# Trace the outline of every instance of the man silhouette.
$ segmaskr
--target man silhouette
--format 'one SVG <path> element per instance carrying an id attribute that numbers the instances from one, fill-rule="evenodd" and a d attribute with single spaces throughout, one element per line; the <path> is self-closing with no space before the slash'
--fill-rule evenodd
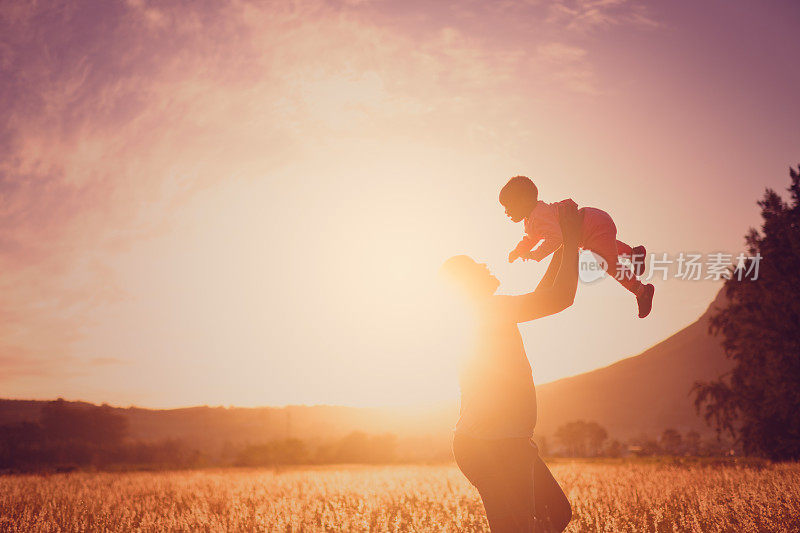
<path id="1" fill-rule="evenodd" d="M 461 399 L 460 417 L 454 433 L 453 450 L 458 467 L 479 491 L 492 533 L 515 532 L 562 531 L 571 520 L 571 507 L 565 495 L 540 457 L 532 438 L 537 415 L 535 390 L 531 369 L 517 324 L 561 312 L 573 303 L 578 279 L 578 245 L 580 222 L 574 202 L 559 207 L 559 219 L 563 236 L 563 247 L 555 253 L 545 275 L 533 293 L 516 296 L 494 295 L 500 283 L 486 266 L 463 255 L 450 258 L 442 265 L 443 272 L 452 279 L 475 311 L 477 322 L 477 345 L 462 367 L 460 375 Z"/>

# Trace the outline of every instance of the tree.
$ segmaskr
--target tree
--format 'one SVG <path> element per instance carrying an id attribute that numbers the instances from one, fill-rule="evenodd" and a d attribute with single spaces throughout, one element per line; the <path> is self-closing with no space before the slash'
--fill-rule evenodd
<path id="1" fill-rule="evenodd" d="M 621 457 L 625 451 L 625 449 L 622 443 L 615 439 L 606 444 L 604 449 L 603 454 L 608 457 L 615 457 L 613 458 Z"/>
<path id="2" fill-rule="evenodd" d="M 393 462 L 396 458 L 396 450 L 397 440 L 395 436 L 391 434 L 369 436 L 365 433 L 356 431 L 345 436 L 338 443 L 333 462 L 346 463 L 384 463 Z"/>
<path id="3" fill-rule="evenodd" d="M 563 425 L 559 427 L 555 434 L 555 438 L 559 441 L 566 450 L 568 455 L 579 457 L 590 455 L 598 455 L 602 449 L 602 445 L 607 437 L 607 433 L 605 429 L 595 422 L 588 422 L 581 420 L 577 420 Z"/>
<path id="4" fill-rule="evenodd" d="M 41 446 L 43 439 L 41 427 L 37 424 L 30 422 L 18 422 L 0 426 L 0 469 L 32 464 L 42 461 Z"/>
<path id="5" fill-rule="evenodd" d="M 630 440 L 631 450 L 636 456 L 652 456 L 661 454 L 662 450 L 658 441 L 643 433 L 636 437 Z"/>
<path id="6" fill-rule="evenodd" d="M 791 184 L 789 188 L 790 198 L 788 202 L 772 189 L 767 189 L 759 203 L 763 220 L 760 230 L 751 228 L 745 239 L 749 256 L 761 255 L 760 261 L 748 259 L 732 272 L 723 289 L 728 304 L 711 317 L 710 332 L 721 336 L 725 355 L 734 362 L 732 370 L 715 381 L 695 383 L 695 408 L 720 434 L 728 432 L 743 448 L 745 453 L 764 456 L 776 460 L 800 459 L 800 300 L 797 296 L 800 292 L 800 166 L 797 171 L 790 169 Z M 756 265 L 758 269 L 758 279 L 753 279 Z"/>
<path id="7" fill-rule="evenodd" d="M 701 438 L 698 432 L 694 431 L 689 431 L 684 438 L 684 446 L 686 451 L 689 455 L 696 456 L 700 454 L 701 448 Z"/>
<path id="8" fill-rule="evenodd" d="M 97 445 L 109 447 L 118 446 L 126 437 L 128 430 L 128 420 L 122 415 L 116 413 L 114 409 L 107 405 L 100 406 L 72 404 L 61 399 L 47 403 L 42 407 L 40 419 L 40 423 L 47 438 L 57 442 L 73 442 L 92 443 Z"/>
<path id="9" fill-rule="evenodd" d="M 607 430 L 595 422 L 588 422 L 586 427 L 588 446 L 589 449 L 593 455 L 599 455 L 602 451 L 603 444 L 608 436 Z"/>
<path id="10" fill-rule="evenodd" d="M 579 456 L 584 454 L 586 452 L 582 448 L 583 443 L 580 436 L 578 428 L 582 421 L 570 422 L 559 427 L 556 432 L 555 435 L 556 440 L 562 445 L 565 450 L 567 455 L 572 456 Z"/>
<path id="11" fill-rule="evenodd" d="M 668 455 L 677 455 L 681 452 L 682 439 L 681 435 L 677 430 L 669 428 L 662 433 L 660 440 L 660 446 Z"/>
<path id="12" fill-rule="evenodd" d="M 261 466 L 274 465 L 301 464 L 309 462 L 309 454 L 305 443 L 299 439 L 290 438 L 279 440 L 260 445 L 248 446 L 240 452 L 235 463 L 240 466 Z"/>

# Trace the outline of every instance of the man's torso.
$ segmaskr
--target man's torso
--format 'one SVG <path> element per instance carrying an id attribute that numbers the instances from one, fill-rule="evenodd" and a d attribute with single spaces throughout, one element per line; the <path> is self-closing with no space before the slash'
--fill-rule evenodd
<path id="1" fill-rule="evenodd" d="M 456 428 L 457 432 L 480 438 L 512 438 L 532 436 L 536 420 L 536 396 L 531 369 L 517 325 L 514 321 L 503 316 L 502 310 L 504 296 L 493 296 L 479 322 L 475 349 L 464 363 L 460 373 L 461 396 L 460 418 Z"/>

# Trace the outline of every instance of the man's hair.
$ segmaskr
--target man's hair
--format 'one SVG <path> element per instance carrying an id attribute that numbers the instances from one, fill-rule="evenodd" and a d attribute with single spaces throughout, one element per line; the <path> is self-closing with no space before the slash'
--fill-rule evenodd
<path id="1" fill-rule="evenodd" d="M 538 189 L 531 179 L 525 176 L 520 175 L 511 178 L 501 190 L 499 198 L 501 204 L 506 205 L 507 201 L 524 195 L 532 198 L 534 202 L 538 200 Z"/>
<path id="2" fill-rule="evenodd" d="M 469 271 L 474 268 L 476 264 L 474 260 L 468 256 L 464 255 L 456 255 L 446 260 L 440 268 L 440 275 L 451 280 L 459 280 L 464 279 Z"/>

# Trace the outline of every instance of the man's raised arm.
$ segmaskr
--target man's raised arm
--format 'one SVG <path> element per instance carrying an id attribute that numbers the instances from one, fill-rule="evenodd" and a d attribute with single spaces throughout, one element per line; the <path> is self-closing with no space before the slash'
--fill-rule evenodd
<path id="1" fill-rule="evenodd" d="M 559 246 L 559 249 L 555 251 L 546 271 L 544 275 L 537 286 L 537 290 L 546 288 L 547 287 L 552 287 L 561 265 L 563 254 L 563 248 Z"/>
<path id="2" fill-rule="evenodd" d="M 578 271 L 578 242 L 580 231 L 580 222 L 577 210 L 577 206 L 573 201 L 559 206 L 559 217 L 563 238 L 563 247 L 553 257 L 544 278 L 534 292 L 519 296 L 504 297 L 508 303 L 508 310 L 516 322 L 525 322 L 560 312 L 570 306 L 573 302 L 577 287 Z M 550 282 L 552 275 L 554 279 Z"/>

